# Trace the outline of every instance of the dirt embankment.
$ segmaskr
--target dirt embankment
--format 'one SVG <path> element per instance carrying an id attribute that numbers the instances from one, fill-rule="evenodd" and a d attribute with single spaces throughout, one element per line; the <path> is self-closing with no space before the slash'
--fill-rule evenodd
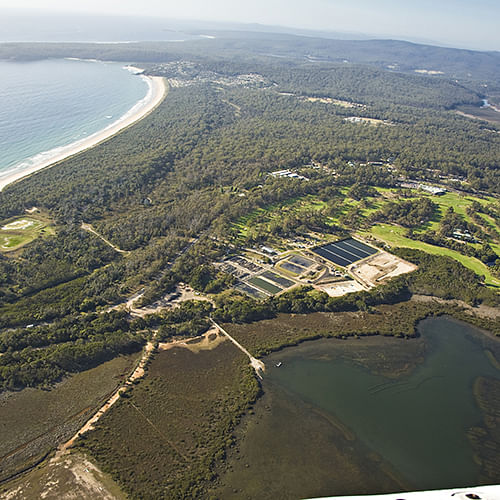
<path id="1" fill-rule="evenodd" d="M 134 370 L 127 379 L 125 383 L 119 387 L 105 403 L 78 431 L 71 439 L 60 446 L 56 454 L 56 459 L 64 454 L 74 443 L 80 436 L 93 429 L 94 426 L 99 420 L 118 400 L 123 392 L 134 383 L 134 381 L 144 376 L 145 372 L 145 368 L 155 348 L 155 338 L 153 337 L 147 344 L 144 349 L 142 357 Z"/>
<path id="2" fill-rule="evenodd" d="M 84 500 L 125 500 L 125 496 L 114 482 L 95 465 L 78 453 L 73 453 L 47 463 L 44 467 L 35 469 L 25 476 L 8 485 L 6 489 L 0 491 L 0 497 L 6 500 L 28 500 L 41 498 L 49 500 L 71 500 L 75 499 Z"/>

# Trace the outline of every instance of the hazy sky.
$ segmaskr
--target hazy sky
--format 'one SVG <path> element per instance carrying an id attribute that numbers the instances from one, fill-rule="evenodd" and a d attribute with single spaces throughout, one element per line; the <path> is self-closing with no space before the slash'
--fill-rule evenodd
<path id="1" fill-rule="evenodd" d="M 70 2 L 66 0 L 0 0 L 0 7 L 45 10 L 75 11 L 125 15 L 159 16 L 172 18 L 268 24 L 303 28 L 372 34 L 407 39 L 433 40 L 440 43 L 463 47 L 494 50 L 500 50 L 500 0 L 251 0 L 100 0 L 90 0 Z"/>

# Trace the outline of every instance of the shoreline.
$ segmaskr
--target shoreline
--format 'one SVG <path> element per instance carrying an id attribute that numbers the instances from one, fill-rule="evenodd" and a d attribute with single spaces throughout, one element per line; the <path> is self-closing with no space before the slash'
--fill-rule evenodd
<path id="1" fill-rule="evenodd" d="M 88 137 L 77 141 L 65 146 L 53 148 L 52 151 L 61 150 L 56 154 L 47 159 L 43 159 L 43 155 L 50 153 L 50 151 L 39 153 L 42 159 L 37 163 L 19 171 L 15 171 L 8 175 L 2 178 L 0 172 L 0 193 L 6 187 L 40 170 L 49 168 L 70 157 L 94 147 L 111 138 L 126 128 L 136 123 L 145 117 L 155 109 L 164 99 L 167 93 L 167 85 L 164 77 L 154 77 L 143 75 L 139 75 L 147 81 L 149 88 L 145 97 L 139 101 L 121 117 L 116 121 L 105 128 L 92 134 Z M 130 68 L 134 70 L 143 71 L 138 68 Z"/>

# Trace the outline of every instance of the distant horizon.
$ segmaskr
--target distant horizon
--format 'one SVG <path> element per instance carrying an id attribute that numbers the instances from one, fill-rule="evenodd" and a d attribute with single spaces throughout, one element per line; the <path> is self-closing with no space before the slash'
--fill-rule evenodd
<path id="1" fill-rule="evenodd" d="M 257 0 L 253 10 L 248 12 L 241 6 L 235 6 L 224 0 L 210 1 L 211 9 L 198 5 L 201 0 L 185 0 L 182 6 L 161 6 L 157 0 L 143 0 L 139 9 L 137 0 L 123 0 L 118 8 L 113 0 L 92 0 L 85 3 L 68 5 L 57 0 L 46 0 L 42 8 L 33 0 L 5 0 L 0 10 L 12 21 L 1 33 L 13 33 L 18 29 L 18 42 L 29 38 L 28 30 L 40 28 L 36 24 L 36 17 L 43 16 L 72 18 L 77 26 L 79 19 L 85 17 L 122 19 L 125 23 L 141 19 L 150 21 L 158 27 L 161 22 L 202 24 L 221 30 L 236 26 L 243 31 L 252 31 L 248 28 L 256 27 L 256 31 L 286 33 L 323 38 L 362 39 L 386 39 L 453 48 L 482 51 L 500 51 L 500 37 L 494 19 L 500 18 L 500 6 L 491 0 L 477 0 L 472 10 L 465 0 L 442 0 L 434 5 L 428 0 L 422 0 L 421 6 L 396 6 L 395 0 L 377 0 L 379 5 L 367 4 L 368 0 L 356 0 L 345 6 L 347 0 L 312 0 L 311 9 L 306 9 L 296 0 L 291 0 L 286 9 L 283 0 L 268 0 L 269 8 L 261 12 L 258 7 L 265 0 Z M 58 30 L 53 30 L 56 34 L 46 33 L 57 41 Z M 147 41 L 143 38 L 139 40 L 113 40 L 118 41 Z M 482 15 L 481 9 L 491 15 Z"/>

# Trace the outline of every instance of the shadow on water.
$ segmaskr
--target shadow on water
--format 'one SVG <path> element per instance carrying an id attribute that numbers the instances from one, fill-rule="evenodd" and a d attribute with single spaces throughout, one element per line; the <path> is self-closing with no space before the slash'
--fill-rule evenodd
<path id="1" fill-rule="evenodd" d="M 221 478 L 220 497 L 257 498 L 293 498 L 318 496 L 379 493 L 405 490 L 451 488 L 500 481 L 500 469 L 495 473 L 495 465 L 500 459 L 500 442 L 490 442 L 488 448 L 498 450 L 491 459 L 494 478 L 484 472 L 469 435 L 474 429 L 477 436 L 485 418 L 474 393 L 478 380 L 492 381 L 482 397 L 488 397 L 492 386 L 498 394 L 491 394 L 491 399 L 500 402 L 500 372 L 487 354 L 487 348 L 499 359 L 499 343 L 472 327 L 448 318 L 434 318 L 419 323 L 420 339 L 409 341 L 382 338 L 363 341 L 318 340 L 272 354 L 265 361 L 268 369 L 263 385 L 265 395 L 256 405 L 254 414 L 247 417 L 238 430 L 238 447 L 229 457 L 230 470 Z M 409 368 L 405 371 L 390 368 L 403 364 Z M 426 356 L 416 356 L 418 346 Z"/>

